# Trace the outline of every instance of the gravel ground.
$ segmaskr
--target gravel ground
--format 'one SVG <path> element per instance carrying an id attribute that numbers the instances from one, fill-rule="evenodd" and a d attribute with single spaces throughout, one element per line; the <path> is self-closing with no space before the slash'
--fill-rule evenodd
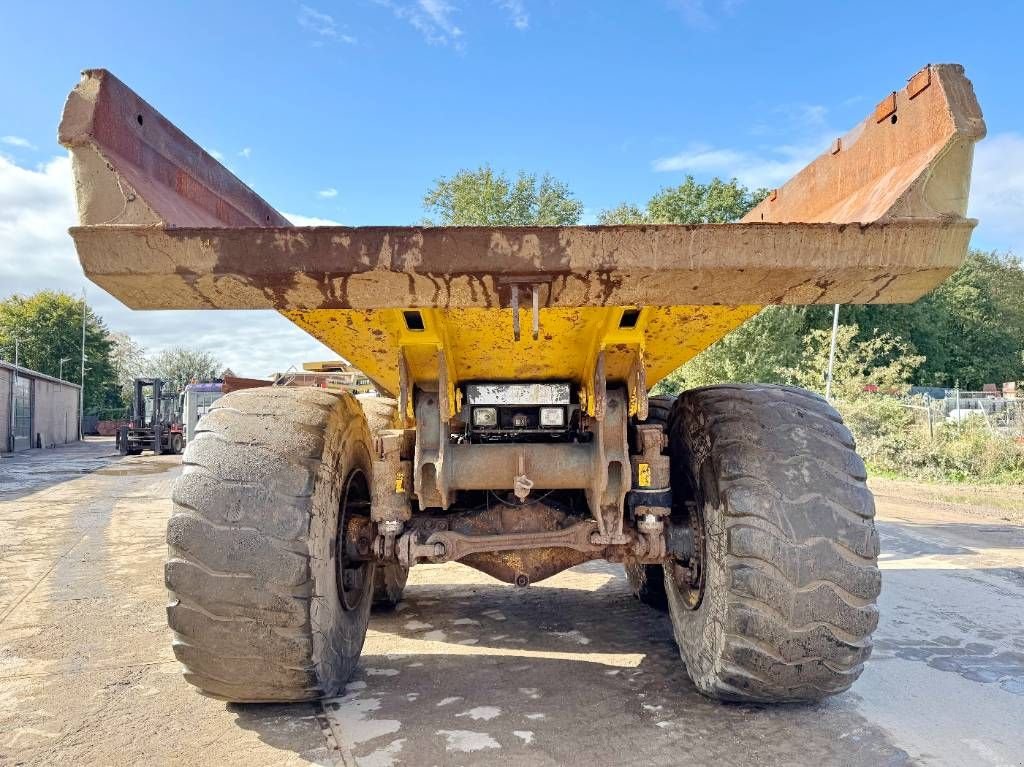
<path id="1" fill-rule="evenodd" d="M 183 681 L 169 648 L 162 569 L 170 483 L 180 471 L 180 457 L 120 457 L 109 440 L 90 440 L 80 446 L 0 458 L 0 764 L 192 764 L 484 765 L 903 764 L 1013 765 L 1024 761 L 1024 529 L 976 505 L 967 513 L 881 488 L 879 511 L 884 579 L 875 654 L 853 691 L 818 706 L 738 706 L 713 703 L 696 694 L 677 655 L 667 620 L 631 598 L 620 567 L 590 563 L 520 591 L 459 565 L 421 566 L 412 571 L 407 599 L 397 611 L 373 616 L 362 663 L 345 696 L 319 704 L 236 706 L 204 698 Z"/>

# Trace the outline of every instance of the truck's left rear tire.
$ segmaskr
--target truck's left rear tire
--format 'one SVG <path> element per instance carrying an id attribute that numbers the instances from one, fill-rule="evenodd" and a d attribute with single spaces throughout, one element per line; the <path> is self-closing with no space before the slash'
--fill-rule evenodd
<path id="1" fill-rule="evenodd" d="M 200 421 L 183 457 L 184 471 L 172 490 L 174 509 L 168 527 L 169 556 L 164 576 L 171 595 L 167 618 L 174 633 L 173 648 L 188 681 L 214 697 L 239 702 L 305 701 L 339 694 L 355 668 L 366 634 L 375 572 L 372 564 L 350 561 L 344 554 L 345 518 L 369 515 L 371 468 L 370 437 L 362 411 L 353 396 L 331 394 L 320 389 L 281 387 L 238 391 L 222 397 Z"/>

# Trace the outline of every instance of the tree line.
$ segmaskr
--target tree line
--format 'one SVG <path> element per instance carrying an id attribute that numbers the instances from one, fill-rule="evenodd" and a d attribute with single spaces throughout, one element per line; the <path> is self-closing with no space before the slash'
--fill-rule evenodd
<path id="1" fill-rule="evenodd" d="M 133 382 L 136 377 L 157 377 L 169 382 L 177 391 L 193 380 L 208 380 L 219 376 L 223 367 L 215 355 L 205 351 L 178 346 L 148 356 L 143 347 L 125 334 L 110 331 L 102 319 L 84 300 L 65 293 L 45 290 L 28 296 L 14 295 L 0 300 L 0 357 L 14 363 L 16 338 L 18 362 L 21 366 L 77 384 L 81 384 L 82 318 L 85 313 L 85 413 L 95 413 L 120 410 L 130 402 Z"/>
<path id="2" fill-rule="evenodd" d="M 841 330 L 838 336 L 836 381 L 854 387 L 869 383 L 889 387 L 902 384 L 980 389 L 985 384 L 1024 380 L 1024 264 L 1012 254 L 971 250 L 962 266 L 946 281 L 914 304 L 843 306 L 840 311 Z M 832 320 L 832 306 L 771 306 L 675 371 L 659 386 L 662 391 L 675 391 L 722 381 L 794 383 L 821 390 Z M 427 225 L 575 225 L 583 218 L 583 206 L 563 181 L 521 172 L 513 179 L 486 166 L 439 179 L 423 198 Z M 660 190 L 642 206 L 627 201 L 598 214 L 600 224 L 682 224 L 736 222 L 766 196 L 768 189 L 750 190 L 735 180 L 700 183 L 688 175 L 681 184 Z"/>

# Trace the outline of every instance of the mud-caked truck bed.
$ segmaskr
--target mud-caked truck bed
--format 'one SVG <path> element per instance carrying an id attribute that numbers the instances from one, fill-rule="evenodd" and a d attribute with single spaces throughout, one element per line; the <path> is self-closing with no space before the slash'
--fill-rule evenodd
<path id="1" fill-rule="evenodd" d="M 985 134 L 981 113 L 961 66 L 931 64 L 883 99 L 868 117 L 736 224 L 569 227 L 295 227 L 110 73 L 89 69 L 67 100 L 59 136 L 72 155 L 80 222 L 71 232 L 87 276 L 133 309 L 275 309 L 366 372 L 382 395 L 370 398 L 288 386 L 232 392 L 200 420 L 174 489 L 166 576 L 174 651 L 191 683 L 211 695 L 234 701 L 305 701 L 339 693 L 356 667 L 372 609 L 392 609 L 401 599 L 409 569 L 419 563 L 460 562 L 521 588 L 594 558 L 622 563 L 639 599 L 669 613 L 687 673 L 705 695 L 738 701 L 807 701 L 848 690 L 870 654 L 880 582 L 873 502 L 853 439 L 837 412 L 821 396 L 791 387 L 728 384 L 687 391 L 675 398 L 648 396 L 656 382 L 769 304 L 895 303 L 917 300 L 960 266 L 975 222 L 965 217 L 973 146 Z"/>

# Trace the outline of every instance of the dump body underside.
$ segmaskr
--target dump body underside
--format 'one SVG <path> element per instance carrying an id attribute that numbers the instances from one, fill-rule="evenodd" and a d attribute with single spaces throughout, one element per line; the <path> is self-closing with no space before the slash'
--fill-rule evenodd
<path id="1" fill-rule="evenodd" d="M 88 71 L 67 102 L 59 136 L 73 153 L 81 226 L 71 230 L 87 276 L 129 306 L 138 309 L 275 309 L 366 372 L 384 392 L 397 394 L 403 384 L 430 385 L 446 377 L 450 386 L 473 380 L 569 380 L 586 390 L 600 365 L 606 379 L 645 389 L 769 304 L 893 303 L 914 301 L 954 271 L 963 259 L 974 222 L 965 218 L 973 143 L 984 135 L 984 124 L 970 85 L 957 65 L 928 66 L 880 103 L 875 112 L 736 224 L 539 228 L 295 227 L 123 84 L 104 70 Z"/>

